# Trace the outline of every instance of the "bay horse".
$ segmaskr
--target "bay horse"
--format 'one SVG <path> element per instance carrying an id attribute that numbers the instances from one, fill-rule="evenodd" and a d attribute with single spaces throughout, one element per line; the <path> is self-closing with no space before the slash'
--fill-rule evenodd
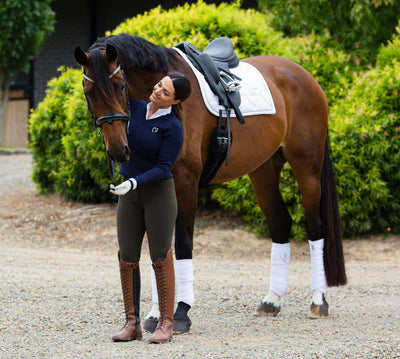
<path id="1" fill-rule="evenodd" d="M 288 162 L 298 183 L 304 209 L 306 232 L 310 243 L 312 300 L 310 310 L 310 318 L 316 318 L 328 316 L 328 305 L 325 299 L 326 287 L 343 285 L 347 282 L 344 261 L 336 187 L 329 150 L 328 129 L 328 103 L 325 94 L 315 79 L 301 66 L 287 59 L 276 56 L 258 56 L 240 60 L 253 66 L 262 74 L 270 89 L 276 110 L 274 115 L 258 115 L 246 117 L 244 125 L 232 119 L 231 128 L 233 139 L 228 164 L 221 166 L 210 184 L 218 184 L 249 174 L 256 199 L 266 218 L 272 242 L 270 290 L 257 309 L 258 315 L 276 315 L 280 309 L 280 297 L 286 292 L 290 254 L 290 237 L 292 220 L 282 198 L 279 188 L 280 173 L 284 164 Z M 75 60 L 83 67 L 83 85 L 89 109 L 96 125 L 101 129 L 107 154 L 110 159 L 119 163 L 125 163 L 130 157 L 126 134 L 126 122 L 129 118 L 127 102 L 128 98 L 148 100 L 154 85 L 170 71 L 183 73 L 191 81 L 192 93 L 182 105 L 181 121 L 184 129 L 184 144 L 173 169 L 178 205 L 175 236 L 176 276 L 178 288 L 178 306 L 174 316 L 174 330 L 176 321 L 184 324 L 179 331 L 184 332 L 189 330 L 191 322 L 187 314 L 194 301 L 192 256 L 194 224 L 198 201 L 199 180 L 207 160 L 211 133 L 216 126 L 217 118 L 209 112 L 203 102 L 198 82 L 190 66 L 174 49 L 156 45 L 139 36 L 120 34 L 99 39 L 85 52 L 78 47 L 74 53 Z M 178 263 L 186 263 L 184 271 L 179 271 Z M 148 314 L 147 319 L 158 316 Z"/>

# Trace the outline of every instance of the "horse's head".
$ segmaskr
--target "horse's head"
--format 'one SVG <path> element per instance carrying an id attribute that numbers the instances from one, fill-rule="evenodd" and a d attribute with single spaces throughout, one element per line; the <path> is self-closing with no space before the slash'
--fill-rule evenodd
<path id="1" fill-rule="evenodd" d="M 118 55 L 116 49 L 111 45 L 107 45 L 106 49 L 96 49 L 92 50 L 88 53 L 82 51 L 79 47 L 75 49 L 74 55 L 75 59 L 83 68 L 83 86 L 89 110 L 93 119 L 94 125 L 102 130 L 107 154 L 110 159 L 119 163 L 123 163 L 129 161 L 129 148 L 126 135 L 127 124 L 129 120 L 129 111 L 127 87 L 127 82 L 124 74 L 118 63 Z"/>

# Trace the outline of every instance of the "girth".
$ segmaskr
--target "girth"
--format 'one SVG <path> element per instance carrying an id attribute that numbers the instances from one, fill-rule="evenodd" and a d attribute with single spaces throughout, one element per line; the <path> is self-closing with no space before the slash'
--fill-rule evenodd
<path id="1" fill-rule="evenodd" d="M 210 142 L 207 161 L 205 166 L 202 171 L 199 183 L 199 189 L 205 188 L 214 177 L 224 161 L 228 164 L 229 153 L 232 142 L 232 134 L 230 130 L 230 124 L 229 117 L 226 118 L 225 124 L 223 124 L 223 119 L 220 114 L 218 121 L 218 125 L 212 132 L 210 136 Z"/>

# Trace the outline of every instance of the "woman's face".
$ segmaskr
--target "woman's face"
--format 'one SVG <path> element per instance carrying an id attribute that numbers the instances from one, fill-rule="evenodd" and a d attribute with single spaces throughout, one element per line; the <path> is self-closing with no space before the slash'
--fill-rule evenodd
<path id="1" fill-rule="evenodd" d="M 153 91 L 149 98 L 151 102 L 159 108 L 167 108 L 174 104 L 181 102 L 179 100 L 175 100 L 175 91 L 173 83 L 169 76 L 165 76 L 154 86 Z"/>

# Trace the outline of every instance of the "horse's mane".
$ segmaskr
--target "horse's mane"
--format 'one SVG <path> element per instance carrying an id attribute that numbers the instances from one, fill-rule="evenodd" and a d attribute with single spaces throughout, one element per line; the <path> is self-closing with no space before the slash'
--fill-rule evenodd
<path id="1" fill-rule="evenodd" d="M 134 68 L 147 70 L 153 72 L 160 72 L 167 73 L 169 66 L 169 59 L 172 55 L 171 50 L 151 43 L 143 38 L 122 33 L 124 34 L 114 35 L 106 37 L 100 38 L 92 44 L 88 51 L 90 52 L 95 49 L 105 49 L 108 44 L 114 45 L 118 53 L 118 60 L 121 67 L 125 69 Z"/>

